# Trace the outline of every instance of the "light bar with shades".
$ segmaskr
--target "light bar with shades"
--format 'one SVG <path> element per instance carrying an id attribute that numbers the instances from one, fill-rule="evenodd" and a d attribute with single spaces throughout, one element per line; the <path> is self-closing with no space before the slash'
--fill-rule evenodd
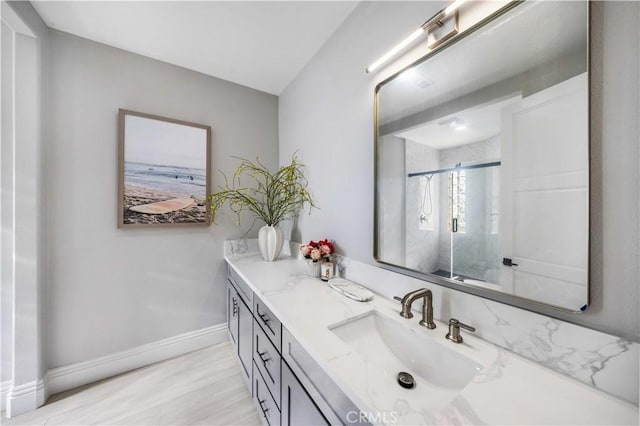
<path id="1" fill-rule="evenodd" d="M 455 12 L 466 0 L 455 0 L 449 5 L 435 14 L 435 15 L 422 24 L 419 28 L 410 35 L 395 46 L 367 68 L 364 70 L 368 73 L 371 73 L 389 60 L 409 45 L 415 40 L 423 34 L 430 31 L 432 29 L 444 26 L 443 21 Z M 444 42 L 444 38 L 440 40 Z"/>
<path id="2" fill-rule="evenodd" d="M 447 16 L 451 14 L 457 10 L 466 0 L 455 0 L 448 6 L 444 9 L 444 14 Z"/>

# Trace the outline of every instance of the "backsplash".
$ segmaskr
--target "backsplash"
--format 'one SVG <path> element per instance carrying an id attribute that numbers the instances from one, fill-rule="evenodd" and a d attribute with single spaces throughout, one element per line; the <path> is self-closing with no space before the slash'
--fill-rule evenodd
<path id="1" fill-rule="evenodd" d="M 337 274 L 362 285 L 385 297 L 401 296 L 416 288 L 427 287 L 433 292 L 434 318 L 446 323 L 452 316 L 476 328 L 476 335 L 485 340 L 507 349 L 550 369 L 637 405 L 639 396 L 639 344 L 625 339 L 542 315 L 423 281 L 341 256 L 336 256 Z M 234 240 L 225 243 L 225 251 L 234 254 L 257 251 L 257 240 Z M 298 254 L 298 243 L 285 244 L 284 252 Z"/>

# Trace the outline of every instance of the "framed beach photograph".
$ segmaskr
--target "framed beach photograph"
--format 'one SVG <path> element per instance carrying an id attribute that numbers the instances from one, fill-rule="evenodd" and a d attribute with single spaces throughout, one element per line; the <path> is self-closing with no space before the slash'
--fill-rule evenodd
<path id="1" fill-rule="evenodd" d="M 210 217 L 206 197 L 210 194 L 211 144 L 211 130 L 210 126 L 162 117 L 144 113 L 120 109 L 119 118 L 118 227 L 139 226 L 165 226 L 210 225 Z"/>

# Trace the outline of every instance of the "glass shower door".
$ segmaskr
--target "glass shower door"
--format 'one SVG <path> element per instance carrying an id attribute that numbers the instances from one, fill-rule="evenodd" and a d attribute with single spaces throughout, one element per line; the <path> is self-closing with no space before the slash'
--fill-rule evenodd
<path id="1" fill-rule="evenodd" d="M 482 166 L 477 167 L 457 170 L 449 172 L 449 218 L 450 242 L 450 264 L 451 278 L 476 285 L 489 286 L 498 282 L 499 266 L 499 223 L 498 219 L 499 205 L 499 165 Z"/>

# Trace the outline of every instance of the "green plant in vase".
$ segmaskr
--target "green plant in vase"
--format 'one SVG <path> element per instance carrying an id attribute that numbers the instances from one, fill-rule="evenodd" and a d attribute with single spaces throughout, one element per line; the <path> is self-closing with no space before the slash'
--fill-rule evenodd
<path id="1" fill-rule="evenodd" d="M 295 217 L 304 206 L 315 207 L 311 195 L 307 189 L 308 183 L 303 172 L 304 165 L 300 163 L 294 153 L 290 164 L 281 167 L 274 173 L 270 172 L 257 158 L 255 162 L 235 156 L 240 162 L 233 175 L 231 182 L 224 173 L 225 185 L 219 187 L 220 191 L 210 195 L 208 199 L 212 220 L 215 224 L 216 213 L 225 203 L 237 215 L 239 224 L 241 213 L 247 211 L 255 215 L 254 221 L 248 231 L 252 229 L 256 221 L 261 220 L 266 224 L 259 231 L 258 240 L 260 251 L 265 261 L 274 261 L 280 253 L 284 242 L 283 234 L 278 225 L 282 221 Z"/>

